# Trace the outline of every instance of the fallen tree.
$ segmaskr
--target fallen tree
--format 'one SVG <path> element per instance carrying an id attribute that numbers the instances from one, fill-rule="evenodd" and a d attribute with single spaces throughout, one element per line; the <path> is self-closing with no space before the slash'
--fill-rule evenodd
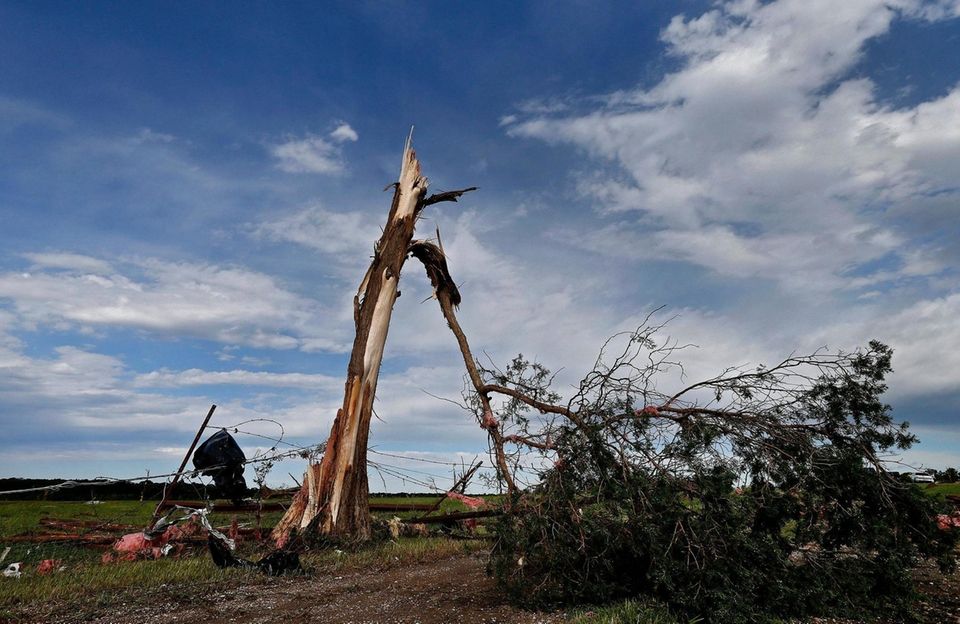
<path id="1" fill-rule="evenodd" d="M 955 566 L 956 531 L 937 528 L 940 504 L 887 471 L 886 459 L 916 442 L 906 425 L 895 423 L 882 398 L 893 352 L 878 341 L 855 353 L 813 353 L 752 370 L 733 369 L 670 393 L 658 390 L 660 379 L 677 367 L 677 347 L 655 343 L 657 327 L 645 327 L 619 338 L 621 350 L 609 360 L 602 354 L 569 401 L 548 403 L 550 375 L 546 369 L 518 357 L 502 371 L 485 370 L 483 390 L 510 398 L 498 418 L 517 454 L 539 466 L 536 485 L 513 497 L 511 511 L 498 523 L 491 567 L 502 587 L 521 604 L 542 606 L 644 596 L 662 601 L 683 616 L 704 618 L 707 622 L 752 622 L 811 615 L 881 613 L 905 617 L 915 594 L 911 571 L 923 559 L 935 560 L 946 571 Z"/>
<path id="2" fill-rule="evenodd" d="M 521 491 L 509 470 L 500 471 L 511 495 L 497 527 L 490 567 L 502 588 L 520 604 L 531 606 L 601 602 L 619 597 L 646 596 L 664 602 L 681 615 L 711 622 L 752 622 L 814 614 L 908 613 L 915 591 L 910 571 L 922 559 L 934 559 L 944 571 L 954 569 L 957 532 L 937 524 L 943 506 L 886 470 L 891 453 L 908 449 L 916 440 L 905 423 L 896 423 L 882 397 L 891 368 L 892 349 L 876 341 L 853 353 L 814 352 L 753 369 L 736 367 L 668 393 L 661 386 L 682 380 L 681 345 L 658 336 L 665 326 L 650 323 L 607 340 L 590 371 L 565 403 L 551 387 L 553 377 L 545 367 L 519 356 L 502 369 L 486 369 L 475 359 L 454 311 L 461 298 L 449 273 L 438 234 L 437 243 L 418 241 L 410 249 L 425 265 L 442 312 L 458 342 L 467 370 L 463 405 L 489 431 L 493 453 L 501 465 L 535 467 L 535 484 Z"/>

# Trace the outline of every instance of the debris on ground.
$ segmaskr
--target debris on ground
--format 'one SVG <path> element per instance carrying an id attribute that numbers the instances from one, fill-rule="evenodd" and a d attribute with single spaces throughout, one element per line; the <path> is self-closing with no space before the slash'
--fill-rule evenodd
<path id="1" fill-rule="evenodd" d="M 220 537 L 210 534 L 208 538 L 208 546 L 214 563 L 218 568 L 236 567 L 248 569 L 255 569 L 269 576 L 280 576 L 286 574 L 300 574 L 304 572 L 300 562 L 298 553 L 285 550 L 277 550 L 265 556 L 256 562 L 237 557 Z"/>
<path id="2" fill-rule="evenodd" d="M 102 560 L 105 564 L 115 561 L 130 561 L 141 557 L 145 557 L 157 559 L 170 554 L 174 547 L 169 542 L 182 534 L 181 530 L 176 527 L 171 527 L 166 532 L 154 538 L 150 538 L 142 532 L 137 532 L 124 535 L 113 546 L 113 552 L 104 553 Z"/>
<path id="3" fill-rule="evenodd" d="M 240 502 L 246 492 L 247 486 L 243 475 L 246 458 L 242 450 L 235 440 L 225 429 L 221 429 L 198 447 L 193 456 L 193 465 L 205 475 L 212 477 L 217 487 L 236 503 Z"/>
<path id="4" fill-rule="evenodd" d="M 394 516 L 387 523 L 387 524 L 391 538 L 395 540 L 400 537 L 400 533 L 401 527 L 403 523 L 400 517 Z"/>
<path id="5" fill-rule="evenodd" d="M 471 497 L 456 491 L 449 491 L 446 495 L 448 498 L 459 501 L 471 509 L 476 509 L 484 507 L 486 503 L 483 499 L 476 497 Z"/>
<path id="6" fill-rule="evenodd" d="M 37 575 L 46 575 L 55 572 L 59 572 L 65 570 L 66 566 L 62 565 L 62 560 L 46 559 L 41 561 L 37 568 Z"/>
<path id="7" fill-rule="evenodd" d="M 400 518 L 395 516 L 385 523 L 391 538 L 395 540 L 401 537 L 425 537 L 429 535 L 429 531 L 425 524 L 405 522 Z"/>
<path id="8" fill-rule="evenodd" d="M 21 574 L 21 570 L 22 562 L 10 563 L 3 571 L 2 576 L 9 578 L 20 578 Z"/>
<path id="9" fill-rule="evenodd" d="M 152 529 L 126 534 L 114 543 L 112 551 L 104 554 L 102 558 L 103 563 L 111 563 L 115 561 L 128 561 L 140 558 L 152 558 L 156 559 L 167 556 L 180 554 L 185 546 L 178 541 L 195 535 L 201 526 L 210 534 L 222 539 L 227 547 L 232 551 L 235 547 L 235 542 L 213 527 L 208 518 L 209 509 L 195 509 L 177 506 L 160 519 Z M 176 518 L 176 512 L 186 512 Z"/>

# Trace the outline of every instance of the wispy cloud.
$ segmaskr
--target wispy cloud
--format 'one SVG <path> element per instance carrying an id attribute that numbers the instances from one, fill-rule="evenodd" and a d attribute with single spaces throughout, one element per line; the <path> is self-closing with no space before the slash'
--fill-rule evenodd
<path id="1" fill-rule="evenodd" d="M 325 375 L 298 373 L 276 373 L 244 370 L 212 371 L 197 369 L 190 369 L 182 371 L 173 371 L 165 369 L 137 375 L 134 382 L 137 387 L 165 387 L 169 388 L 210 385 L 237 385 L 308 389 L 316 391 L 322 390 L 326 391 L 339 390 L 342 386 L 342 379 Z"/>
<path id="2" fill-rule="evenodd" d="M 314 205 L 307 208 L 281 216 L 273 220 L 252 226 L 252 235 L 279 242 L 291 242 L 333 256 L 346 255 L 352 257 L 360 256 L 364 250 L 372 251 L 372 245 L 381 233 L 377 219 L 383 216 L 378 214 L 332 211 L 320 205 Z"/>
<path id="3" fill-rule="evenodd" d="M 887 32 L 894 19 L 920 16 L 931 19 L 955 14 L 955 6 L 944 4 L 933 13 L 925 3 L 860 0 L 832 10 L 823 2 L 729 2 L 696 18 L 675 17 L 661 36 L 682 67 L 651 87 L 618 92 L 586 114 L 533 110 L 505 119 L 508 135 L 572 144 L 601 159 L 601 169 L 578 179 L 581 194 L 604 214 L 620 213 L 620 223 L 610 227 L 608 245 L 593 239 L 590 248 L 633 255 L 639 247 L 648 255 L 681 260 L 732 277 L 766 277 L 782 282 L 786 288 L 834 289 L 857 285 L 852 270 L 891 254 L 897 256 L 923 248 L 923 243 L 884 217 L 881 207 L 899 203 L 921 214 L 943 192 L 960 199 L 955 182 L 960 172 L 960 88 L 907 109 L 892 109 L 877 101 L 870 79 L 843 77 L 862 58 L 865 43 Z M 904 256 L 914 278 L 938 273 L 943 263 L 931 262 L 923 274 Z M 617 236 L 643 241 L 643 245 L 616 245 Z M 618 165 L 623 175 L 610 175 L 605 166 L 610 161 Z M 895 270 L 882 275 L 894 279 L 902 275 Z"/>
<path id="4" fill-rule="evenodd" d="M 345 122 L 340 122 L 338 126 L 325 137 L 314 134 L 307 134 L 302 137 L 292 137 L 281 143 L 270 146 L 270 152 L 277 162 L 277 168 L 289 173 L 311 173 L 332 175 L 342 173 L 345 169 L 342 152 L 340 144 L 357 141 L 359 137 L 355 130 Z"/>
<path id="5" fill-rule="evenodd" d="M 277 161 L 277 168 L 289 173 L 304 173 L 337 174 L 342 172 L 344 168 L 339 149 L 319 136 L 309 135 L 303 138 L 289 140 L 285 142 L 271 147 L 271 153 Z"/>
<path id="6" fill-rule="evenodd" d="M 109 263 L 100 259 L 80 254 L 64 252 L 48 252 L 44 253 L 27 253 L 23 256 L 30 260 L 35 268 L 42 268 L 64 269 L 101 275 L 113 273 L 113 269 Z"/>
<path id="7" fill-rule="evenodd" d="M 324 328 L 319 324 L 324 316 L 318 303 L 287 290 L 274 277 L 239 267 L 223 267 L 207 264 L 174 263 L 153 259 L 132 260 L 126 263 L 126 271 L 110 270 L 110 263 L 79 254 L 29 254 L 36 271 L 0 273 L 0 298 L 11 302 L 20 323 L 26 326 L 52 326 L 80 328 L 132 328 L 169 335 L 203 338 L 223 343 L 275 349 L 291 349 L 320 342 L 332 347 L 338 343 L 337 326 Z"/>

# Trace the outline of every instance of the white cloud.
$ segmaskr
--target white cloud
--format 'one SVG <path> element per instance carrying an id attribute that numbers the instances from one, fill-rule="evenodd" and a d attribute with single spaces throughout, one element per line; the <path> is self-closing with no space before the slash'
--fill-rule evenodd
<path id="1" fill-rule="evenodd" d="M 287 290 L 270 276 L 238 267 L 222 267 L 204 264 L 174 263 L 151 259 L 131 261 L 127 264 L 128 272 L 110 271 L 108 263 L 72 254 L 30 254 L 31 258 L 41 271 L 0 273 L 0 299 L 10 299 L 21 326 L 63 326 L 82 329 L 119 327 L 139 329 L 168 335 L 204 338 L 224 343 L 276 349 L 294 349 L 306 343 L 332 346 L 341 343 L 340 328 L 336 322 L 323 325 L 327 317 L 318 303 Z M 66 271 L 41 270 L 52 268 L 71 269 Z M 99 270 L 99 274 L 87 273 L 93 269 Z"/>
<path id="2" fill-rule="evenodd" d="M 112 356 L 93 353 L 71 346 L 62 346 L 55 349 L 56 357 L 48 360 L 32 359 L 12 350 L 0 350 L 0 368 L 4 393 L 12 396 L 24 393 L 37 393 L 52 396 L 79 396 L 87 398 L 114 395 L 118 390 L 117 376 L 123 368 L 122 361 Z"/>
<path id="3" fill-rule="evenodd" d="M 835 289 L 865 285 L 852 276 L 857 268 L 893 253 L 905 267 L 877 277 L 928 276 L 943 270 L 936 248 L 929 249 L 882 215 L 878 207 L 905 204 L 922 213 L 932 194 L 955 193 L 960 170 L 960 88 L 909 109 L 892 109 L 878 102 L 869 78 L 842 79 L 862 59 L 865 42 L 888 31 L 893 21 L 908 16 L 936 19 L 957 13 L 955 5 L 908 2 L 889 3 L 877 0 L 843 2 L 783 0 L 727 3 L 696 18 L 675 17 L 661 36 L 682 67 L 651 87 L 619 92 L 608 97 L 604 105 L 586 114 L 532 112 L 505 118 L 508 135 L 576 145 L 604 163 L 614 162 L 625 175 L 613 176 L 608 172 L 579 177 L 580 193 L 597 204 L 601 214 L 621 213 L 621 223 L 606 229 L 613 238 L 628 236 L 642 245 L 603 244 L 595 233 L 584 247 L 635 256 L 638 247 L 645 255 L 680 260 L 732 277 L 770 277 L 788 288 Z M 931 263 L 910 262 L 910 254 L 924 254 Z"/>
<path id="4" fill-rule="evenodd" d="M 840 321 L 822 328 L 813 335 L 813 339 L 834 345 L 847 346 L 852 340 L 864 344 L 874 337 L 894 348 L 893 367 L 895 371 L 890 380 L 891 391 L 895 397 L 928 397 L 960 392 L 960 318 L 960 292 L 946 296 L 920 300 L 899 310 L 889 310 L 881 305 L 874 306 L 869 313 L 847 321 Z"/>
<path id="5" fill-rule="evenodd" d="M 145 127 L 140 130 L 134 140 L 140 143 L 156 142 L 161 143 L 171 143 L 177 139 L 172 135 L 156 131 Z"/>
<path id="6" fill-rule="evenodd" d="M 182 371 L 173 371 L 165 369 L 137 375 L 133 383 L 139 387 L 183 387 L 209 385 L 236 385 L 296 388 L 318 391 L 335 391 L 341 389 L 343 384 L 342 379 L 319 374 L 293 373 L 277 373 L 234 369 L 229 371 L 209 371 L 194 368 Z"/>
<path id="7" fill-rule="evenodd" d="M 110 264 L 100 259 L 84 255 L 72 253 L 27 253 L 23 256 L 30 260 L 36 268 L 46 268 L 65 269 L 96 274 L 108 274 L 114 271 Z"/>
<path id="8" fill-rule="evenodd" d="M 4 133 L 19 127 L 33 125 L 63 130 L 72 125 L 71 120 L 60 114 L 44 107 L 34 102 L 4 96 L 0 96 L 0 133 Z"/>
<path id="9" fill-rule="evenodd" d="M 337 212 L 328 210 L 322 206 L 316 205 L 258 225 L 254 226 L 253 235 L 279 242 L 292 242 L 330 255 L 348 257 L 354 259 L 368 257 L 373 248 L 373 243 L 379 238 L 380 230 L 374 216 L 382 219 L 383 215 L 379 214 L 375 215 L 356 212 Z"/>
<path id="10" fill-rule="evenodd" d="M 341 145 L 345 143 L 358 141 L 360 135 L 346 122 L 341 121 L 326 137 L 309 133 L 301 137 L 290 137 L 283 142 L 268 146 L 270 153 L 277 161 L 277 166 L 280 170 L 290 173 L 311 173 L 331 175 L 342 174 L 345 169 Z"/>
<path id="11" fill-rule="evenodd" d="M 359 137 L 358 133 L 346 122 L 340 122 L 339 124 L 329 135 L 332 140 L 338 143 L 349 142 L 354 142 L 358 141 Z"/>
<path id="12" fill-rule="evenodd" d="M 344 166 L 340 149 L 320 136 L 307 134 L 304 138 L 291 139 L 283 143 L 270 146 L 270 152 L 277 161 L 277 167 L 283 171 L 290 173 L 338 174 L 343 172 Z"/>

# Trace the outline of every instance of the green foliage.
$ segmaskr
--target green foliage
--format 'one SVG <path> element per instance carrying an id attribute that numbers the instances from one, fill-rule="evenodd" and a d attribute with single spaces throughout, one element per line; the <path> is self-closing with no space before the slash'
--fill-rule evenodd
<path id="1" fill-rule="evenodd" d="M 936 471 L 936 481 L 939 483 L 955 484 L 960 479 L 960 473 L 958 473 L 957 469 L 953 467 L 950 467 L 942 471 Z"/>
<path id="2" fill-rule="evenodd" d="M 918 484 L 916 487 L 922 490 L 926 495 L 941 498 L 948 496 L 960 496 L 960 483 L 938 483 L 925 485 Z"/>
<path id="3" fill-rule="evenodd" d="M 877 612 L 907 614 L 915 593 L 909 572 L 920 558 L 935 558 L 946 570 L 952 566 L 956 535 L 937 529 L 938 500 L 888 475 L 876 459 L 884 450 L 908 448 L 915 440 L 905 425 L 896 425 L 881 398 L 890 366 L 890 349 L 874 341 L 867 351 L 845 357 L 798 391 L 760 409 L 737 408 L 725 419 L 676 419 L 666 427 L 647 411 L 635 411 L 631 395 L 608 393 L 578 411 L 579 426 L 564 425 L 557 439 L 557 464 L 544 472 L 539 486 L 513 501 L 513 511 L 498 522 L 490 569 L 512 598 L 527 605 L 592 604 L 632 597 L 661 601 L 679 616 L 720 623 L 761 622 L 812 615 L 858 615 Z M 717 393 L 734 392 L 755 407 L 756 379 L 718 387 Z"/>

